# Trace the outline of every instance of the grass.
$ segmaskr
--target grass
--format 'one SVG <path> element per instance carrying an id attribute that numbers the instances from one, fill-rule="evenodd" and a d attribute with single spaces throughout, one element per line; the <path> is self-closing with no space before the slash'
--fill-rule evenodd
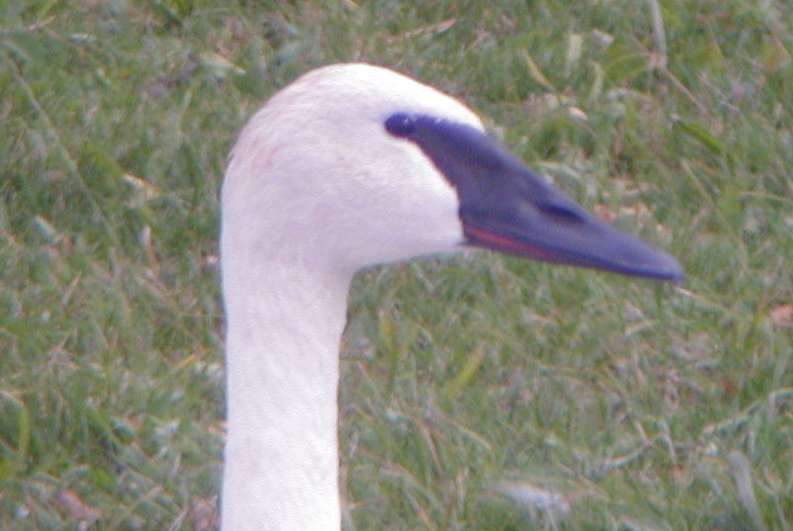
<path id="1" fill-rule="evenodd" d="M 553 1 L 319 2 L 29 0 L 0 5 L 0 529 L 211 529 L 214 525 L 223 431 L 222 316 L 217 272 L 218 193 L 227 153 L 238 129 L 267 96 L 313 66 L 341 61 L 369 61 L 410 73 L 469 102 L 512 149 L 589 208 L 679 256 L 688 274 L 684 286 L 672 287 L 478 253 L 364 271 L 355 280 L 342 356 L 341 415 L 342 488 L 348 529 L 793 529 L 793 122 L 793 12 L 784 0 L 711 2 L 693 0 L 578 2 Z"/>

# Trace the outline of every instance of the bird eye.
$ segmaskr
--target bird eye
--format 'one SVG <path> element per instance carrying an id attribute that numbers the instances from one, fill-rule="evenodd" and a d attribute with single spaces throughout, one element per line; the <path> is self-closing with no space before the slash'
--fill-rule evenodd
<path id="1" fill-rule="evenodd" d="M 399 137 L 406 137 L 412 134 L 415 129 L 415 122 L 414 117 L 404 113 L 396 113 L 387 118 L 385 122 L 385 127 L 388 132 L 394 136 Z"/>

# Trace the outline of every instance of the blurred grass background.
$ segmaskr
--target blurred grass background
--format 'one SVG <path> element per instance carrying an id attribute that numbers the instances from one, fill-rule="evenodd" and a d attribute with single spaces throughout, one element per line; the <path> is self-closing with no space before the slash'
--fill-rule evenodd
<path id="1" fill-rule="evenodd" d="M 484 253 L 366 270 L 355 280 L 342 356 L 341 417 L 342 482 L 346 529 L 793 529 L 793 100 L 793 10 L 787 0 L 431 1 L 354 0 L 322 2 L 171 0 L 0 0 L 0 529 L 212 529 L 215 525 L 223 428 L 222 318 L 217 265 L 218 193 L 227 153 L 245 119 L 273 92 L 312 67 L 339 61 L 364 61 L 396 68 L 469 102 L 514 151 L 594 212 L 678 255 L 688 272 L 685 284 L 677 287 L 525 262 Z"/>

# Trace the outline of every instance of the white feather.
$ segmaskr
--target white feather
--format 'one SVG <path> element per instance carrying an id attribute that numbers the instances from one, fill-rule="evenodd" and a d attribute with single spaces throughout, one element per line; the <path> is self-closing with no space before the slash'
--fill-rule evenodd
<path id="1" fill-rule="evenodd" d="M 328 66 L 309 73 L 275 95 L 246 125 L 233 149 L 222 192 L 222 273 L 227 322 L 228 427 L 222 497 L 222 527 L 227 531 L 256 530 L 328 531 L 339 528 L 337 425 L 338 346 L 345 320 L 347 292 L 353 272 L 366 265 L 455 250 L 463 240 L 456 192 L 415 145 L 387 134 L 384 119 L 396 112 L 423 113 L 483 128 L 478 118 L 461 103 L 425 85 L 386 69 L 360 64 Z"/>

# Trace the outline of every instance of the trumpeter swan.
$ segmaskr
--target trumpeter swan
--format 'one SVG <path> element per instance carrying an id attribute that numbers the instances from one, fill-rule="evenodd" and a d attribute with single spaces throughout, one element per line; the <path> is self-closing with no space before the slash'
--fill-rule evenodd
<path id="1" fill-rule="evenodd" d="M 337 419 L 338 347 L 345 320 L 347 292 L 353 273 L 363 266 L 477 246 L 546 261 L 610 270 L 623 274 L 674 280 L 682 277 L 680 265 L 671 257 L 597 220 L 485 135 L 478 116 L 455 99 L 390 70 L 363 64 L 326 66 L 308 73 L 275 95 L 248 121 L 233 149 L 222 189 L 222 278 L 227 320 L 227 432 L 222 500 L 222 528 L 228 531 L 254 530 L 323 531 L 340 529 L 340 506 L 338 490 Z"/>

